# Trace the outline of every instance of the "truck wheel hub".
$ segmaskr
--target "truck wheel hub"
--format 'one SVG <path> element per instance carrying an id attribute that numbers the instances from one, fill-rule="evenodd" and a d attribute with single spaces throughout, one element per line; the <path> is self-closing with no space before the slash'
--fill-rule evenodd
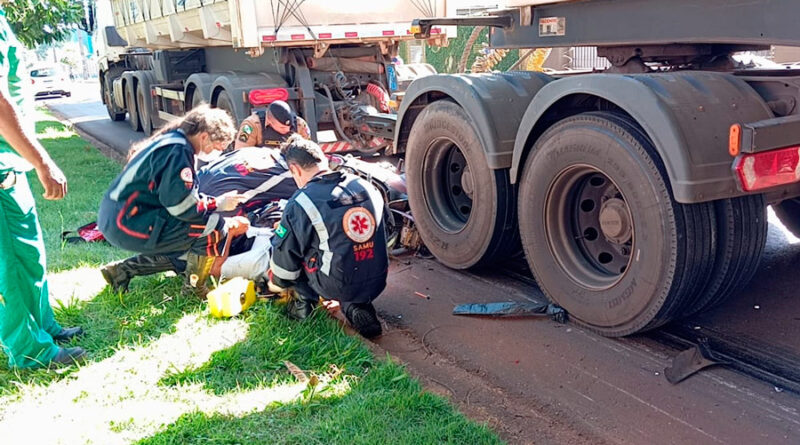
<path id="1" fill-rule="evenodd" d="M 462 189 L 467 196 L 471 199 L 473 198 L 474 185 L 474 181 L 468 164 L 464 169 L 461 178 L 461 185 Z"/>
<path id="2" fill-rule="evenodd" d="M 631 240 L 632 230 L 631 220 L 628 208 L 624 201 L 618 198 L 613 198 L 603 202 L 599 216 L 599 221 L 601 229 L 605 237 L 610 241 L 617 244 L 624 244 Z"/>

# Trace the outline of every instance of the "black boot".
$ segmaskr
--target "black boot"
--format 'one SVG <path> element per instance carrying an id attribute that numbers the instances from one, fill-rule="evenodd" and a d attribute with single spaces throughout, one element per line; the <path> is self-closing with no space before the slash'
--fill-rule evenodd
<path id="1" fill-rule="evenodd" d="M 101 268 L 101 273 L 108 284 L 110 284 L 115 292 L 127 292 L 130 281 L 133 277 L 154 274 L 160 272 L 171 271 L 175 271 L 175 267 L 169 257 L 162 255 L 137 255 L 137 256 L 113 263 L 107 265 Z"/>
<path id="2" fill-rule="evenodd" d="M 302 298 L 294 298 L 287 303 L 287 314 L 290 319 L 301 321 L 309 317 L 312 313 L 316 305 L 316 301 L 307 300 Z"/>
<path id="3" fill-rule="evenodd" d="M 379 336 L 382 332 L 382 327 L 377 317 L 374 306 L 370 303 L 350 303 L 344 305 L 343 310 L 345 317 L 354 329 L 362 336 L 369 339 Z"/>
<path id="4" fill-rule="evenodd" d="M 56 334 L 52 336 L 53 340 L 57 342 L 69 342 L 73 338 L 80 337 L 85 333 L 81 327 L 71 327 L 69 328 L 63 328 Z"/>

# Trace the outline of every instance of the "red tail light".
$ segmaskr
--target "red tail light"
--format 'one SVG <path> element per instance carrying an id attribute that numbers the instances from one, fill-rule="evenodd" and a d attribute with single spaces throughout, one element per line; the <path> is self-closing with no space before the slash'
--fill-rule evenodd
<path id="1" fill-rule="evenodd" d="M 35 84 L 35 79 L 31 78 L 30 81 L 31 79 L 31 83 L 32 85 Z"/>
<path id="2" fill-rule="evenodd" d="M 734 168 L 743 191 L 753 191 L 796 182 L 800 180 L 800 145 L 781 149 L 752 154 L 748 154 L 738 157 L 734 163 Z"/>
<path id="3" fill-rule="evenodd" d="M 267 105 L 277 100 L 287 100 L 289 96 L 288 90 L 284 88 L 272 88 L 270 89 L 261 89 L 251 90 L 248 95 L 248 100 L 250 104 L 256 106 Z"/>

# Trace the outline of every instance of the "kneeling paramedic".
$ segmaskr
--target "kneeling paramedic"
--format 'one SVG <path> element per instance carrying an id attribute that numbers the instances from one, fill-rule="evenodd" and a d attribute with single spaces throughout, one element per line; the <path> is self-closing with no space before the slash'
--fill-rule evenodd
<path id="1" fill-rule="evenodd" d="M 349 323 L 364 337 L 371 338 L 382 334 L 372 301 L 385 289 L 388 270 L 388 256 L 384 223 L 384 202 L 379 192 L 368 182 L 354 175 L 329 170 L 327 159 L 318 145 L 296 136 L 289 140 L 284 150 L 284 157 L 299 189 L 288 202 L 273 239 L 273 254 L 270 265 L 272 284 L 280 288 L 294 287 L 300 297 L 288 304 L 289 317 L 303 319 L 309 316 L 320 297 L 338 302 Z"/>
<path id="2" fill-rule="evenodd" d="M 183 266 L 174 263 L 180 255 L 188 252 L 185 269 L 191 285 L 202 295 L 207 291 L 205 284 L 215 258 L 219 257 L 227 237 L 242 234 L 249 226 L 247 219 L 242 217 L 224 218 L 215 212 L 235 209 L 245 198 L 235 192 L 212 197 L 198 193 L 194 158 L 211 161 L 233 140 L 235 128 L 228 114 L 222 110 L 200 106 L 189 112 L 184 118 L 170 123 L 147 141 L 137 150 L 119 176 L 113 181 L 100 206 L 97 226 L 112 245 L 144 254 L 139 256 L 155 271 L 179 269 Z M 111 269 L 107 267 L 103 271 L 107 276 Z M 109 283 L 114 277 L 106 276 Z"/>
<path id="3" fill-rule="evenodd" d="M 288 199 L 298 189 L 278 149 L 254 147 L 246 147 L 241 149 L 225 153 L 217 159 L 203 167 L 197 173 L 197 184 L 200 195 L 211 196 L 219 196 L 234 192 L 240 193 L 247 200 L 234 209 L 221 210 L 218 205 L 217 212 L 223 216 L 232 216 L 243 215 L 265 209 L 273 202 Z M 171 259 L 164 255 L 138 255 L 127 259 L 107 265 L 102 269 L 103 275 L 115 291 L 127 291 L 130 281 L 134 277 L 172 270 L 183 273 L 182 265 L 175 257 Z M 230 246 L 227 253 L 233 256 L 249 252 L 258 247 L 253 245 L 254 236 L 238 237 Z M 255 257 L 260 259 L 264 257 L 254 251 Z M 247 260 L 240 259 L 239 264 Z M 236 268 L 242 269 L 243 265 Z"/>

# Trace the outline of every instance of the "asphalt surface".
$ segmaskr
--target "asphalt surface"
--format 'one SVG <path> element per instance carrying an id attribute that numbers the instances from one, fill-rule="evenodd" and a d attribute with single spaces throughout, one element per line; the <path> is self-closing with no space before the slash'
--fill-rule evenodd
<path id="1" fill-rule="evenodd" d="M 536 286 L 498 271 L 485 271 L 479 274 L 452 271 L 431 260 L 409 257 L 393 262 L 388 288 L 375 304 L 386 322 L 386 332 L 375 344 L 403 362 L 433 391 L 450 398 L 466 414 L 488 424 L 511 443 L 629 443 L 633 444 L 710 443 L 741 443 L 800 444 L 800 396 L 779 386 L 724 367 L 708 368 L 677 385 L 668 384 L 662 373 L 678 350 L 646 336 L 609 340 L 573 325 L 562 325 L 548 319 L 497 319 L 452 316 L 453 306 L 460 303 L 537 300 L 543 298 Z M 800 255 L 800 240 L 788 233 L 771 214 L 767 250 L 754 279 L 724 306 L 681 323 L 699 336 L 721 336 L 766 354 L 764 360 L 778 357 L 788 363 L 800 363 L 800 307 L 797 303 L 800 281 L 797 266 Z M 47 101 L 49 107 L 75 124 L 79 129 L 122 153 L 143 134 L 133 132 L 126 122 L 110 122 L 95 90 L 88 86 L 72 98 Z"/>

